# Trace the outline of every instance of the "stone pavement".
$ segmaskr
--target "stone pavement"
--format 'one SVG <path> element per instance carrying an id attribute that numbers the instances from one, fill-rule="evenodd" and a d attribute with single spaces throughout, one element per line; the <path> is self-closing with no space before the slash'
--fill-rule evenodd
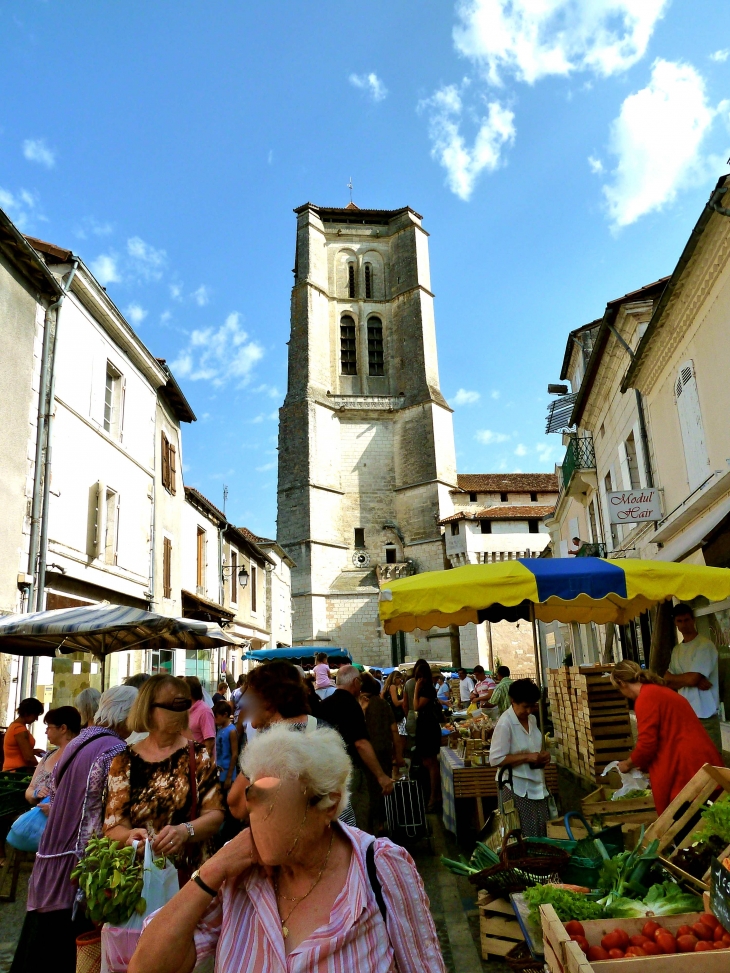
<path id="1" fill-rule="evenodd" d="M 28 862 L 21 865 L 16 901 L 14 903 L 0 902 L 0 973 L 7 973 L 11 965 L 25 915 L 26 909 L 27 887 L 32 865 Z M 7 885 L 9 889 L 9 879 Z"/>

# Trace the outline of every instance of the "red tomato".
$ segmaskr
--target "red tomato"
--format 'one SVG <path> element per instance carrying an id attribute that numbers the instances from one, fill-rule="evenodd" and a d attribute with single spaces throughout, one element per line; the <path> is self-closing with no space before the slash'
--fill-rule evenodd
<path id="1" fill-rule="evenodd" d="M 660 955 L 662 951 L 659 945 L 655 941 L 648 940 L 642 947 L 646 955 Z"/>
<path id="2" fill-rule="evenodd" d="M 724 932 L 722 939 L 723 942 L 730 946 L 730 933 Z"/>
<path id="3" fill-rule="evenodd" d="M 625 957 L 645 956 L 646 954 L 643 948 L 636 946 L 629 946 L 625 953 Z"/>
<path id="4" fill-rule="evenodd" d="M 654 939 L 656 932 L 662 928 L 659 924 L 652 920 L 648 920 L 645 924 L 642 929 L 642 933 L 646 938 Z"/>
<path id="5" fill-rule="evenodd" d="M 575 935 L 570 938 L 578 944 L 584 953 L 587 953 L 588 947 L 588 942 L 584 936 Z"/>
<path id="6" fill-rule="evenodd" d="M 642 934 L 638 934 L 630 937 L 630 945 L 643 948 L 646 943 L 650 941 L 648 937 Z"/>
<path id="7" fill-rule="evenodd" d="M 565 924 L 566 931 L 571 938 L 577 935 L 584 937 L 585 935 L 585 931 L 583 926 L 578 920 L 571 920 Z"/>
<path id="8" fill-rule="evenodd" d="M 712 928 L 706 925 L 703 922 L 699 921 L 692 925 L 692 932 L 699 940 L 710 941 L 713 939 L 713 932 Z"/>
<path id="9" fill-rule="evenodd" d="M 716 941 L 712 944 L 715 950 L 729 949 L 728 945 L 721 940 L 720 941 Z"/>
<path id="10" fill-rule="evenodd" d="M 722 926 L 718 924 L 715 928 L 713 937 L 715 941 L 721 940 L 725 932 Z"/>
<path id="11" fill-rule="evenodd" d="M 713 950 L 714 946 L 712 942 L 704 940 L 699 940 L 696 945 L 694 951 L 697 952 L 702 951 Z"/>
<path id="12" fill-rule="evenodd" d="M 605 949 L 609 951 L 612 949 L 620 949 L 622 944 L 622 939 L 619 935 L 618 936 L 616 930 L 605 935 L 601 940 L 601 946 Z"/>
<path id="13" fill-rule="evenodd" d="M 679 952 L 693 952 L 699 940 L 693 935 L 687 934 L 689 935 L 681 935 L 677 937 L 677 947 Z"/>
<path id="14" fill-rule="evenodd" d="M 587 954 L 588 960 L 592 962 L 597 961 L 602 961 L 611 958 L 608 951 L 606 951 L 602 946 L 589 946 Z"/>
<path id="15" fill-rule="evenodd" d="M 655 941 L 664 954 L 672 954 L 677 952 L 677 943 L 675 938 L 672 934 L 665 930 L 663 930 L 656 934 Z"/>
<path id="16" fill-rule="evenodd" d="M 695 935 L 691 926 L 685 924 L 679 927 L 676 932 L 675 935 L 677 938 L 681 936 L 688 935 Z"/>
<path id="17" fill-rule="evenodd" d="M 714 929 L 720 926 L 719 922 L 715 916 L 709 913 L 705 913 L 700 916 L 699 921 L 710 927 Z"/>
<path id="18" fill-rule="evenodd" d="M 623 950 L 617 948 L 613 948 L 608 951 L 608 955 L 610 959 L 622 959 L 625 955 Z"/>

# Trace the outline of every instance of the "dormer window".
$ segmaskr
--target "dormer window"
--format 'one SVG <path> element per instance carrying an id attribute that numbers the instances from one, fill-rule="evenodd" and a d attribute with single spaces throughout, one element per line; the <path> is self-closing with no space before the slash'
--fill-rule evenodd
<path id="1" fill-rule="evenodd" d="M 365 295 L 366 299 L 372 299 L 373 295 L 373 270 L 371 264 L 365 264 L 364 272 L 365 276 Z"/>
<path id="2" fill-rule="evenodd" d="M 351 299 L 354 299 L 356 295 L 355 282 L 355 267 L 354 263 L 348 263 L 348 294 Z"/>

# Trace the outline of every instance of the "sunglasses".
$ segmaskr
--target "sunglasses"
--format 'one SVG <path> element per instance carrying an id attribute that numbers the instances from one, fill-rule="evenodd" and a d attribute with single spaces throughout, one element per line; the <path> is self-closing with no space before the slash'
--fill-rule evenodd
<path id="1" fill-rule="evenodd" d="M 193 703 L 192 699 L 188 697 L 175 697 L 170 703 L 152 703 L 150 707 L 151 709 L 158 708 L 169 711 L 178 712 L 183 712 L 188 710 L 192 707 Z"/>

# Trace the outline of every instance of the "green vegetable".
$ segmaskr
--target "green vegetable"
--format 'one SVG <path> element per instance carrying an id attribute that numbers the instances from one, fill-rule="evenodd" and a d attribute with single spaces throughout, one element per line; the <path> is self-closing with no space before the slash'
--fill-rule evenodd
<path id="1" fill-rule="evenodd" d="M 730 844 L 730 801 L 727 794 L 725 794 L 708 807 L 702 809 L 701 814 L 704 821 L 704 837 L 707 837 L 707 833 L 714 834 L 721 838 L 726 845 Z"/>
<path id="2" fill-rule="evenodd" d="M 135 910 L 141 914 L 146 906 L 142 897 L 143 881 L 143 865 L 135 856 L 134 849 L 130 846 L 121 847 L 118 842 L 92 835 L 84 854 L 70 875 L 77 882 L 85 895 L 88 916 L 96 923 L 107 922 L 118 925 L 128 920 Z"/>
<path id="3" fill-rule="evenodd" d="M 599 875 L 598 885 L 601 890 L 607 893 L 599 902 L 602 907 L 608 911 L 616 899 L 630 898 L 633 891 L 635 898 L 640 898 L 648 893 L 642 882 L 658 855 L 659 842 L 655 839 L 642 853 L 641 848 L 644 829 L 642 827 L 636 848 L 629 852 L 625 852 L 605 861 Z"/>
<path id="4" fill-rule="evenodd" d="M 523 894 L 530 907 L 530 915 L 539 922 L 539 906 L 543 904 L 551 904 L 562 922 L 577 920 L 581 921 L 599 918 L 603 917 L 603 910 L 598 904 L 590 900 L 585 894 L 572 892 L 549 885 L 539 885 L 526 889 Z"/>
<path id="5" fill-rule="evenodd" d="M 442 856 L 440 860 L 442 865 L 443 865 L 455 874 L 467 876 L 477 874 L 481 869 L 471 867 L 465 860 L 459 861 L 449 859 L 444 856 Z"/>
<path id="6" fill-rule="evenodd" d="M 464 857 L 457 861 L 442 857 L 441 862 L 443 865 L 456 874 L 465 875 L 471 875 L 492 867 L 499 863 L 499 856 L 494 853 L 488 846 L 481 842 L 477 842 L 475 849 L 468 863 Z"/>
<path id="7" fill-rule="evenodd" d="M 662 883 L 653 885 L 643 900 L 635 900 L 624 897 L 615 899 L 607 911 L 609 916 L 613 918 L 638 918 L 646 916 L 665 916 L 699 912 L 702 908 L 702 900 L 700 896 L 685 892 L 675 883 L 671 881 L 666 881 Z"/>
<path id="8" fill-rule="evenodd" d="M 612 800 L 616 801 L 629 800 L 644 798 L 651 796 L 652 792 L 648 789 L 636 789 L 638 790 L 633 790 L 619 797 L 612 797 Z"/>

